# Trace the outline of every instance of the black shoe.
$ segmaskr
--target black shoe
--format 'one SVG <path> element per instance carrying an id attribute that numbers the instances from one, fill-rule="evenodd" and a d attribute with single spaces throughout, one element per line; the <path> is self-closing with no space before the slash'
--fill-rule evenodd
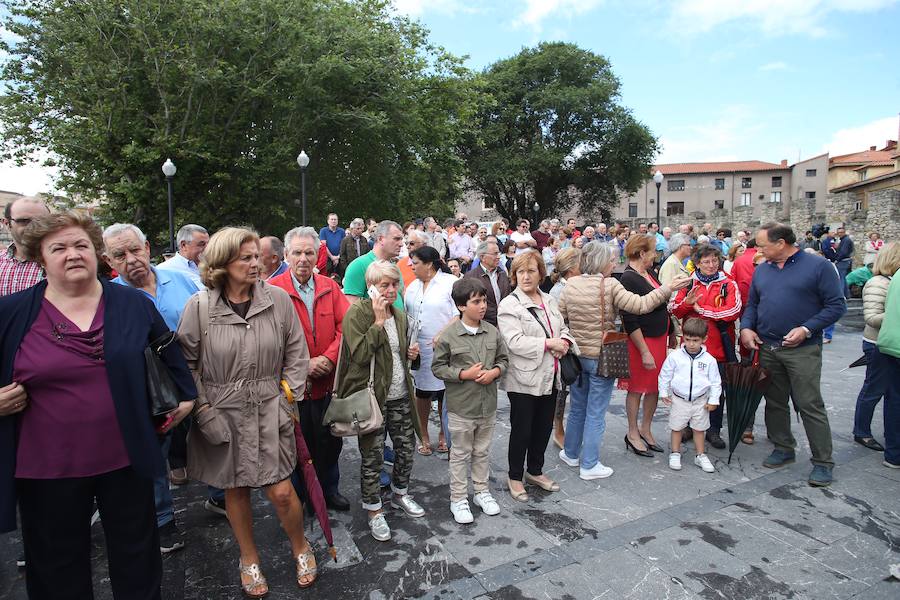
<path id="1" fill-rule="evenodd" d="M 183 535 L 173 520 L 159 528 L 160 550 L 161 554 L 168 554 L 183 549 L 185 544 L 183 539 Z"/>
<path id="2" fill-rule="evenodd" d="M 878 441 L 871 437 L 862 437 L 854 436 L 854 441 L 867 448 L 875 451 L 882 452 L 884 451 L 884 448 Z"/>
<path id="3" fill-rule="evenodd" d="M 222 516 L 227 516 L 225 505 L 225 499 L 219 500 L 212 498 L 208 498 L 204 503 L 204 508 L 209 511 Z"/>
<path id="4" fill-rule="evenodd" d="M 707 442 L 715 448 L 718 449 L 725 449 L 726 445 L 718 432 L 707 432 L 705 437 Z"/>
<path id="5" fill-rule="evenodd" d="M 636 448 L 626 435 L 624 439 L 626 447 L 626 449 L 629 449 L 637 455 L 645 457 L 652 457 L 653 453 L 648 450 L 640 450 Z"/>
<path id="6" fill-rule="evenodd" d="M 641 434 L 641 438 L 647 446 L 650 451 L 658 453 L 663 453 L 664 449 L 656 444 L 651 443 L 645 438 Z"/>
<path id="7" fill-rule="evenodd" d="M 22 555 L 16 559 L 16 566 L 19 568 L 25 568 L 26 564 L 25 554 L 24 556 L 24 554 Z"/>
<path id="8" fill-rule="evenodd" d="M 338 492 L 335 493 L 327 495 L 325 498 L 326 506 L 331 509 L 339 511 L 348 511 L 350 508 L 350 501 Z"/>

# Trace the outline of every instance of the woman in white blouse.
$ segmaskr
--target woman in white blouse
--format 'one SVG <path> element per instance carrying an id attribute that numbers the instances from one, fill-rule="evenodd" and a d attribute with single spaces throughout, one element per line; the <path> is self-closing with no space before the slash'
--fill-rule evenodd
<path id="1" fill-rule="evenodd" d="M 410 253 L 412 269 L 416 278 L 409 286 L 404 295 L 405 305 L 409 323 L 409 334 L 413 341 L 418 340 L 420 351 L 420 366 L 413 373 L 416 400 L 421 432 L 421 442 L 417 450 L 422 455 L 427 456 L 433 453 L 427 426 L 432 401 L 437 399 L 439 415 L 443 415 L 443 405 L 444 383 L 433 375 L 431 368 L 433 353 L 433 339 L 449 322 L 459 315 L 451 296 L 452 286 L 457 279 L 448 273 L 442 271 L 443 264 L 437 251 L 429 246 L 424 246 Z M 446 453 L 449 449 L 448 444 L 449 434 L 442 418 L 437 449 L 438 453 Z"/>

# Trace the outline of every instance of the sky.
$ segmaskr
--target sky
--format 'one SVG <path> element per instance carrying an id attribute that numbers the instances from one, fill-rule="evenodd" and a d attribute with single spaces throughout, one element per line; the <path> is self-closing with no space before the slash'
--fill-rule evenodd
<path id="1" fill-rule="evenodd" d="M 621 83 L 621 102 L 661 140 L 662 149 L 657 163 L 742 160 L 795 161 L 828 152 L 834 155 L 883 146 L 887 139 L 897 139 L 900 126 L 900 70 L 896 56 L 897 32 L 900 27 L 900 0 L 394 0 L 395 11 L 419 20 L 431 33 L 430 41 L 465 59 L 468 67 L 477 71 L 543 41 L 567 41 L 607 57 Z M 0 189 L 29 194 L 53 191 L 52 172 L 37 165 L 22 167 L 0 163 Z"/>

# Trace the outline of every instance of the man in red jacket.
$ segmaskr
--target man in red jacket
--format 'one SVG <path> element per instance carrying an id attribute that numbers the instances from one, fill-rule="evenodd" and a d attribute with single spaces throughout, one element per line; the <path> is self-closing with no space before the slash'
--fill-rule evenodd
<path id="1" fill-rule="evenodd" d="M 328 428 L 322 424 L 333 391 L 334 371 L 341 340 L 342 322 L 349 304 L 337 283 L 328 277 L 314 273 L 320 249 L 318 233 L 312 227 L 299 227 L 288 232 L 284 239 L 288 271 L 269 280 L 269 284 L 279 287 L 289 293 L 303 328 L 309 351 L 309 381 L 306 387 L 306 395 L 298 404 L 301 428 L 309 449 L 329 508 L 337 510 L 350 510 L 349 502 L 338 490 L 339 476 L 338 460 L 342 446 L 342 438 L 332 436 Z"/>

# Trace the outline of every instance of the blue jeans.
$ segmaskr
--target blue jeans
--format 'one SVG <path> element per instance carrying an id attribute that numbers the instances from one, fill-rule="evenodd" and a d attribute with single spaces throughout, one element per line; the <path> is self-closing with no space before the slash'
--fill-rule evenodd
<path id="1" fill-rule="evenodd" d="M 845 299 L 850 298 L 850 293 L 846 278 L 850 271 L 852 266 L 852 260 L 848 259 L 837 261 L 835 264 L 837 268 L 843 292 Z"/>
<path id="2" fill-rule="evenodd" d="M 614 378 L 607 378 L 596 375 L 597 359 L 581 358 L 582 373 L 570 387 L 569 398 L 569 413 L 565 432 L 564 451 L 569 458 L 581 458 L 581 469 L 592 469 L 599 461 L 599 453 L 606 425 L 605 419 L 613 388 Z"/>
<path id="3" fill-rule="evenodd" d="M 900 359 L 889 355 L 881 354 L 887 379 L 884 398 L 884 429 L 885 445 L 884 460 L 894 464 L 900 464 Z"/>
<path id="4" fill-rule="evenodd" d="M 157 526 L 160 527 L 170 522 L 174 521 L 174 501 L 169 486 L 168 473 L 164 475 L 154 478 L 154 493 L 157 522 Z M 165 435 L 160 441 L 160 450 L 164 461 L 166 461 L 171 443 L 171 433 Z"/>
<path id="5" fill-rule="evenodd" d="M 853 435 L 857 437 L 872 438 L 871 424 L 876 406 L 885 393 L 889 378 L 888 367 L 883 355 L 878 350 L 876 345 L 864 340 L 862 344 L 862 349 L 867 359 L 865 379 L 859 392 L 856 404 Z"/>
<path id="6" fill-rule="evenodd" d="M 441 426 L 445 434 L 445 444 L 448 449 L 452 447 L 451 440 L 451 436 L 448 424 L 448 404 L 445 395 L 442 403 Z"/>

